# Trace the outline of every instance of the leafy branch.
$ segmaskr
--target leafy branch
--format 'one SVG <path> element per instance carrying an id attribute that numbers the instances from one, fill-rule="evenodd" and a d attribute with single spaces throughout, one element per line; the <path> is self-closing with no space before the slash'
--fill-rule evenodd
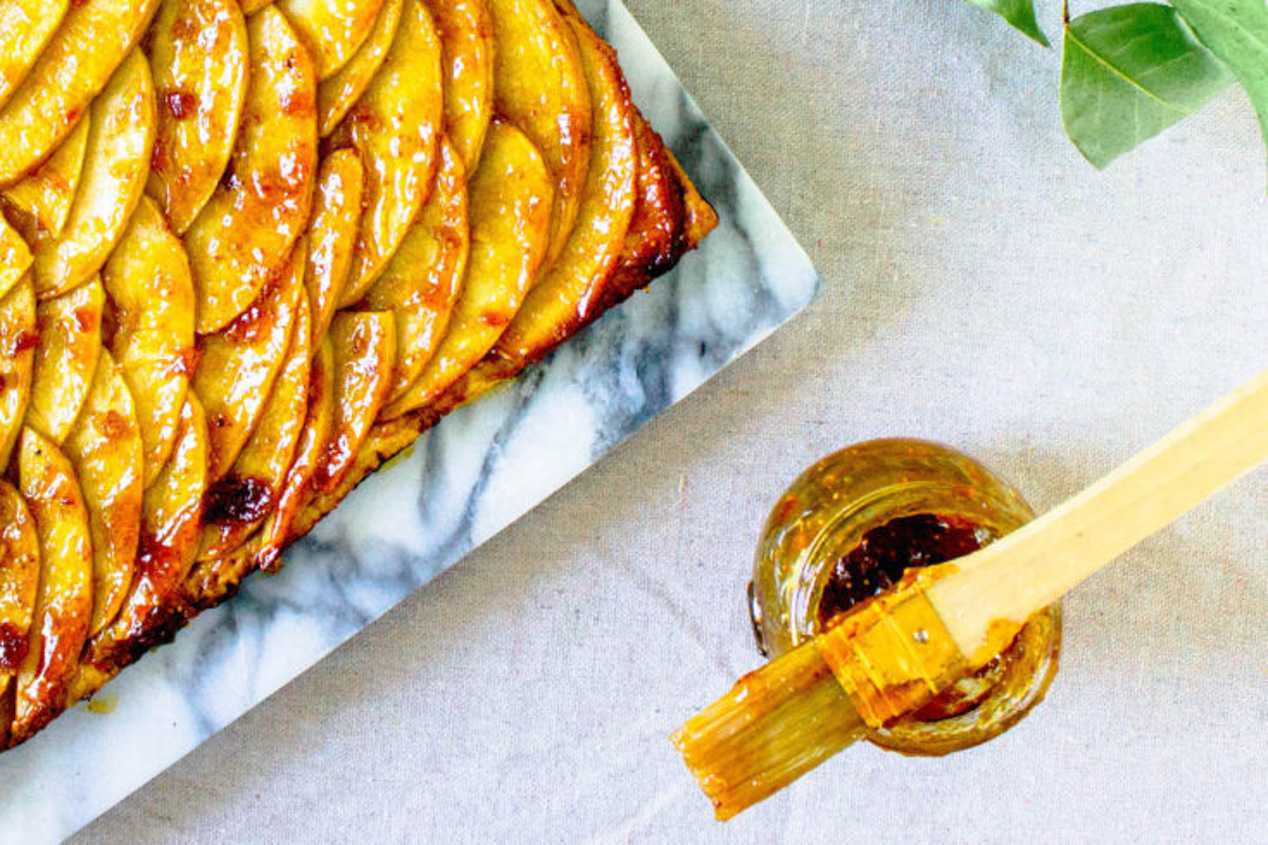
<path id="1" fill-rule="evenodd" d="M 1266 143 L 1268 139 L 1268 5 L 1262 0 L 1170 0 L 1170 5 L 1151 2 L 1132 3 L 1096 10 L 1071 19 L 1066 2 L 1062 5 L 1064 29 L 1060 92 L 1062 122 L 1069 137 L 1083 156 L 1098 169 L 1196 111 L 1236 81 L 1245 90 L 1257 112 Z M 1038 23 L 1032 0 L 966 0 L 998 15 L 1011 25 L 1045 47 L 1050 44 Z"/>

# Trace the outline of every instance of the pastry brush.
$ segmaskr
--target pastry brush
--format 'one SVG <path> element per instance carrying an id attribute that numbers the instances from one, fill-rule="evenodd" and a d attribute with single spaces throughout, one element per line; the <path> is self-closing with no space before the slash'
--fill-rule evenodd
<path id="1" fill-rule="evenodd" d="M 924 705 L 945 688 L 977 669 L 1007 647 L 1030 615 L 1056 600 L 1127 550 L 1159 530 L 1268 459 L 1268 370 L 1264 372 L 1065 503 L 991 545 L 953 562 L 908 572 L 895 587 L 837 617 L 823 633 L 739 680 L 732 690 L 685 723 L 672 738 L 721 819 L 727 819 L 774 793 L 862 736 L 866 727 L 883 727 Z"/>

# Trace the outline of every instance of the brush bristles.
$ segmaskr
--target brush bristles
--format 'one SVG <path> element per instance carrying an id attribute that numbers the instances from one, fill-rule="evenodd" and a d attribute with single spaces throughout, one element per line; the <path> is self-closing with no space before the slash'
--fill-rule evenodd
<path id="1" fill-rule="evenodd" d="M 714 806 L 717 817 L 722 821 L 761 801 L 852 743 L 861 733 L 864 724 L 814 643 L 810 642 L 740 679 L 729 693 L 689 720 L 671 739 Z"/>

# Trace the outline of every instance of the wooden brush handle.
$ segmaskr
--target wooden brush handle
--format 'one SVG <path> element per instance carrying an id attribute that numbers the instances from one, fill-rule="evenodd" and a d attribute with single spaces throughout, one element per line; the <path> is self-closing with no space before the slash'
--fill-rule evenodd
<path id="1" fill-rule="evenodd" d="M 970 663 L 983 662 L 1001 650 L 1030 615 L 1051 603 L 1125 551 L 1170 523 L 1268 458 L 1268 370 L 1247 383 L 1075 497 L 1021 529 L 978 552 L 947 565 L 948 573 L 929 586 L 926 594 Z"/>

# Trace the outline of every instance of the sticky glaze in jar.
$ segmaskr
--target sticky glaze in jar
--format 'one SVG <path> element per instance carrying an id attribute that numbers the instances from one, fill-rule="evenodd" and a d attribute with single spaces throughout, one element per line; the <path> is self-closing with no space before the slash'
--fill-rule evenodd
<path id="1" fill-rule="evenodd" d="M 749 602 L 759 647 L 768 656 L 779 656 L 820 631 L 834 616 L 890 587 L 908 567 L 933 565 L 968 554 L 1027 523 L 1034 515 L 1020 495 L 967 456 L 940 445 L 919 440 L 889 439 L 858 444 L 827 457 L 802 474 L 773 508 L 758 550 Z M 962 680 L 917 712 L 885 728 L 867 732 L 869 740 L 882 747 L 914 755 L 939 755 L 975 746 L 1007 730 L 1041 700 L 1057 670 L 1061 625 L 1058 604 L 1033 616 L 1008 649 L 972 676 Z"/>

